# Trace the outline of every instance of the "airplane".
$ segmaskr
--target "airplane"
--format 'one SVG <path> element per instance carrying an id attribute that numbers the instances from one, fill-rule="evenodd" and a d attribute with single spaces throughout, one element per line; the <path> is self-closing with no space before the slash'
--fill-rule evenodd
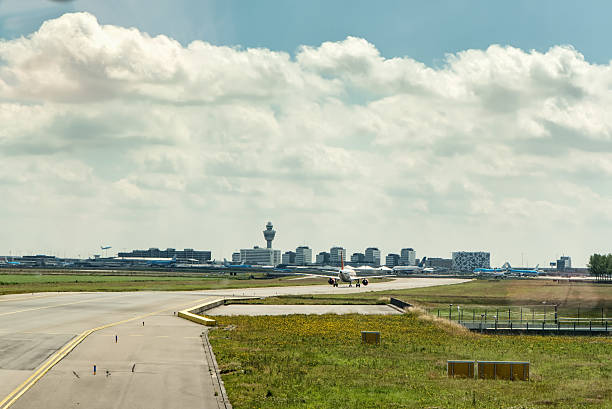
<path id="1" fill-rule="evenodd" d="M 340 270 L 337 270 L 337 275 L 328 275 L 309 273 L 293 273 L 295 274 L 306 275 L 315 277 L 328 278 L 328 283 L 334 287 L 338 287 L 340 282 L 349 283 L 349 287 L 352 287 L 353 282 L 355 282 L 355 286 L 359 287 L 362 285 L 367 286 L 369 282 L 368 278 L 381 278 L 395 275 L 386 275 L 364 276 L 357 276 L 354 268 L 344 265 L 344 258 L 340 252 L 341 266 Z"/>
<path id="2" fill-rule="evenodd" d="M 136 263 L 136 262 L 150 265 L 159 266 L 170 265 L 176 263 L 177 260 L 175 255 L 172 259 L 168 258 L 148 258 L 142 257 L 144 258 L 134 257 L 115 257 L 114 260 L 132 262 Z"/>
<path id="3" fill-rule="evenodd" d="M 513 269 L 508 261 L 500 268 L 476 268 L 473 272 L 483 274 L 492 275 L 496 277 L 502 277 L 511 274 L 516 274 L 525 276 L 528 275 L 534 275 L 538 276 L 544 272 L 539 270 L 539 264 L 533 269 Z"/>
<path id="4" fill-rule="evenodd" d="M 489 274 L 493 273 L 494 274 L 499 273 L 503 274 L 508 272 L 510 268 L 510 264 L 507 262 L 500 268 L 476 268 L 474 269 L 474 273 L 482 273 Z"/>
<path id="5" fill-rule="evenodd" d="M 21 265 L 21 263 L 16 261 L 9 261 L 5 256 L 4 258 L 4 263 L 2 264 L 10 265 L 14 266 Z"/>
<path id="6" fill-rule="evenodd" d="M 524 269 L 526 270 L 520 269 L 515 269 L 511 268 L 509 263 L 507 263 L 508 265 L 509 271 L 512 273 L 517 273 L 521 275 L 533 275 L 537 276 L 543 273 L 543 271 L 539 270 L 539 264 L 536 265 L 534 269 Z"/>
<path id="7" fill-rule="evenodd" d="M 416 273 L 423 272 L 434 272 L 435 270 L 434 268 L 430 267 L 424 267 L 425 262 L 427 258 L 428 257 L 423 257 L 421 261 L 417 265 L 413 266 L 397 266 L 393 267 L 393 271 L 396 272 L 418 272 Z"/>
<path id="8" fill-rule="evenodd" d="M 100 246 L 101 250 L 107 250 L 112 248 L 112 246 Z"/>

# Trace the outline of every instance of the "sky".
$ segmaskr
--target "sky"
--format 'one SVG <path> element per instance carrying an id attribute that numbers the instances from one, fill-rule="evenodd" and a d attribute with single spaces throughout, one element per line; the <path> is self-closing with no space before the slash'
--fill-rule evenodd
<path id="1" fill-rule="evenodd" d="M 99 245 L 112 245 L 115 251 L 154 247 L 210 249 L 216 259 L 228 258 L 236 249 L 265 244 L 261 231 L 270 219 L 278 232 L 274 246 L 284 251 L 306 243 L 317 252 L 342 244 L 350 254 L 375 245 L 385 254 L 413 246 L 418 256 L 447 257 L 457 250 L 491 251 L 492 265 L 545 265 L 563 254 L 572 256 L 574 264 L 583 267 L 592 252 L 609 252 L 612 221 L 612 79 L 609 17 L 612 4 L 591 1 L 588 8 L 570 1 L 518 1 L 506 4 L 485 1 L 375 2 L 195 1 L 90 1 L 0 0 L 0 254 L 46 253 L 85 257 L 99 252 Z"/>

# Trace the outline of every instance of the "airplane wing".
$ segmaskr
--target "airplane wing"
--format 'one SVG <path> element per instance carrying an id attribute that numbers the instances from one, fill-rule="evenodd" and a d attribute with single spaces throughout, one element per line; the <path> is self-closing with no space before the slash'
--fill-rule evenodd
<path id="1" fill-rule="evenodd" d="M 386 275 L 376 275 L 358 276 L 354 276 L 352 277 L 356 279 L 360 279 L 367 278 L 365 279 L 374 278 L 378 278 L 393 277 L 397 278 L 397 275 L 392 274 L 388 274 Z"/>
<path id="2" fill-rule="evenodd" d="M 308 276 L 325 278 L 338 279 L 338 274 L 334 275 L 328 275 L 311 273 L 307 273 L 291 272 L 291 274 Z"/>

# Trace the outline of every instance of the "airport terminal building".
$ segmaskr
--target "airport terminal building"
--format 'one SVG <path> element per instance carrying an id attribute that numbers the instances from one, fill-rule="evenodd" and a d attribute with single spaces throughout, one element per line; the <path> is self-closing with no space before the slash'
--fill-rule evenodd
<path id="1" fill-rule="evenodd" d="M 147 250 L 134 250 L 130 252 L 118 252 L 118 258 L 175 258 L 178 260 L 196 260 L 199 262 L 206 262 L 211 260 L 211 251 L 202 251 L 191 249 L 177 250 L 173 248 L 168 248 L 165 250 L 161 250 L 157 248 L 150 248 Z"/>
<path id="2" fill-rule="evenodd" d="M 240 249 L 240 261 L 242 264 L 255 265 L 268 265 L 275 266 L 281 263 L 281 254 L 280 250 L 276 250 L 269 248 L 261 248 L 258 246 L 253 247 L 255 248 L 249 249 Z"/>

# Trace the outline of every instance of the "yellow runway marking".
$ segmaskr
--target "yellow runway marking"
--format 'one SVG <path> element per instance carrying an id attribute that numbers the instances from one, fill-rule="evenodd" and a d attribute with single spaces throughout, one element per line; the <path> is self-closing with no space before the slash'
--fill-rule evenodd
<path id="1" fill-rule="evenodd" d="M 88 336 L 94 332 L 100 330 L 113 326 L 118 325 L 132 321 L 138 320 L 167 311 L 179 309 L 184 306 L 189 306 L 212 297 L 207 297 L 194 301 L 181 304 L 181 306 L 164 309 L 128 319 L 100 326 L 83 332 L 55 353 L 36 370 L 29 378 L 16 388 L 0 402 L 0 409 L 7 409 L 13 404 L 43 376 L 54 366 L 58 363 L 65 357 L 80 343 Z"/>
<path id="2" fill-rule="evenodd" d="M 59 307 L 89 302 L 98 301 L 104 301 L 116 298 L 129 296 L 126 293 L 121 295 L 112 297 L 108 297 L 101 299 L 100 298 L 94 299 L 84 300 L 73 302 L 55 305 L 50 306 L 38 307 L 31 308 L 20 310 L 10 312 L 0 313 L 0 316 L 15 314 L 23 312 L 35 311 L 40 310 Z"/>

